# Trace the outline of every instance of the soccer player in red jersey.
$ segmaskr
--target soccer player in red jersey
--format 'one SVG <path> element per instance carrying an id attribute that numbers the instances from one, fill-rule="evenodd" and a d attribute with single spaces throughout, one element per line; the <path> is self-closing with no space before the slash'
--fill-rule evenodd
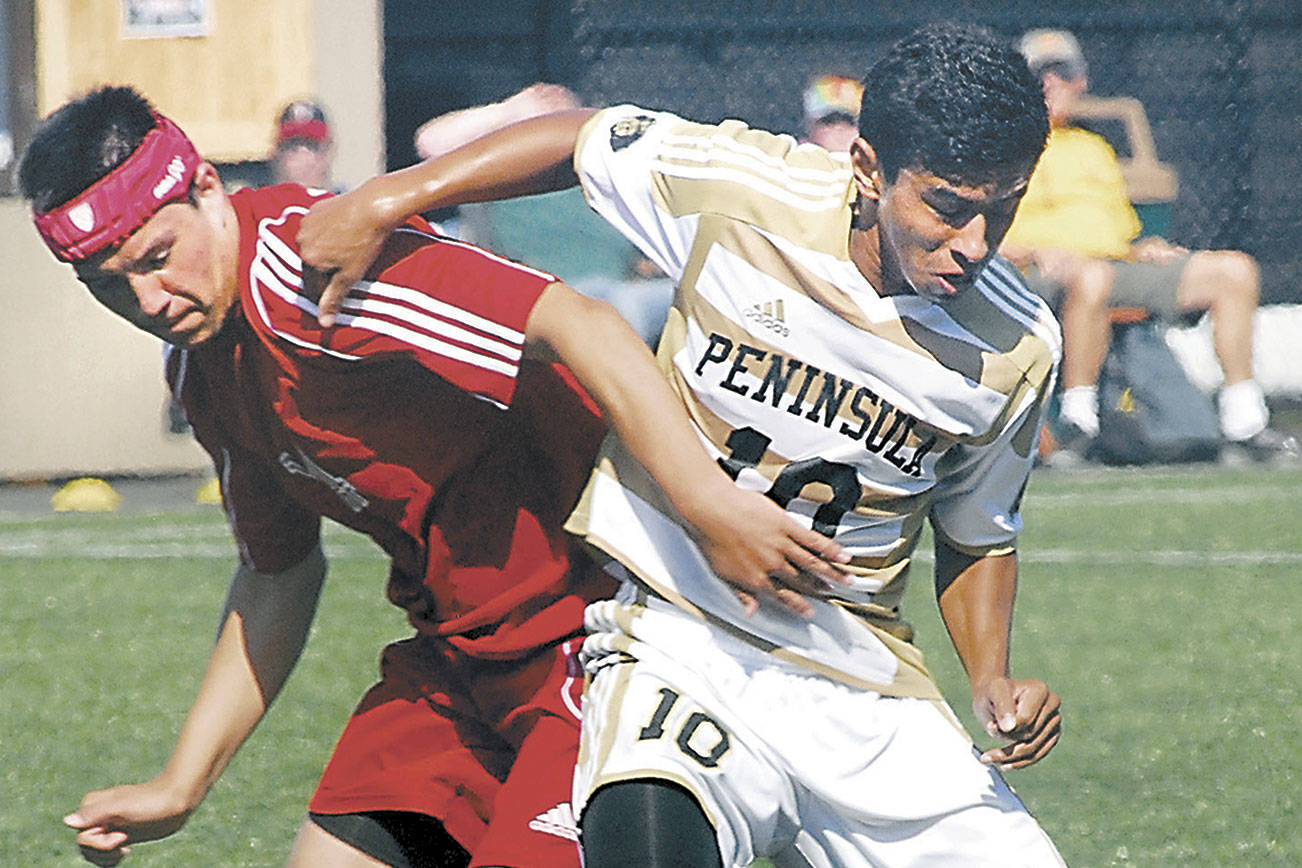
<path id="1" fill-rule="evenodd" d="M 24 157 L 19 178 L 43 240 L 107 308 L 171 345 L 166 374 L 199 440 L 214 460 L 240 557 L 207 671 L 165 770 L 150 781 L 90 792 L 66 819 L 88 861 L 116 865 L 136 842 L 165 837 L 181 827 L 266 711 L 302 651 L 326 569 L 319 539 L 322 516 L 368 534 L 391 556 L 388 598 L 406 611 L 416 634 L 384 649 L 381 679 L 358 704 L 321 779 L 288 862 L 292 865 L 576 866 L 579 858 L 568 799 L 577 743 L 580 674 L 572 658 L 585 604 L 612 591 L 561 531 L 609 425 L 661 485 L 721 575 L 754 585 L 757 574 L 812 587 L 838 579 L 839 546 L 798 525 L 762 495 L 737 489 L 706 454 L 642 342 L 607 305 L 584 298 L 546 274 L 439 235 L 417 218 L 396 230 L 329 328 L 319 326 L 317 305 L 302 292 L 303 273 L 295 239 L 302 216 L 321 194 L 292 184 L 229 194 L 180 129 L 130 88 L 108 87 L 69 102 L 44 121 Z M 799 609 L 798 594 L 772 591 Z"/>

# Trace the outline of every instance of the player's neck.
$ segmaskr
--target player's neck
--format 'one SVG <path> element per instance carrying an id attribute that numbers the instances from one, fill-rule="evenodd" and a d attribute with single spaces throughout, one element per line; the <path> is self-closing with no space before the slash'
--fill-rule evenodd
<path id="1" fill-rule="evenodd" d="M 901 294 L 907 289 L 907 285 L 891 262 L 885 261 L 879 224 L 874 223 L 865 229 L 851 227 L 849 235 L 848 246 L 850 259 L 859 271 L 880 296 Z"/>

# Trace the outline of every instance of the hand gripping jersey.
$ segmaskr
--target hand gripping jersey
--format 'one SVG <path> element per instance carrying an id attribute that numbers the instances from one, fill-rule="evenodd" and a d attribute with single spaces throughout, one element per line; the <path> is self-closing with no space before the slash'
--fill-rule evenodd
<path id="1" fill-rule="evenodd" d="M 352 287 L 333 328 L 319 328 L 315 303 L 303 296 L 295 233 L 314 196 L 294 184 L 233 194 L 240 230 L 240 297 L 219 334 L 193 350 L 172 352 L 167 371 L 200 444 L 212 455 L 222 483 L 224 502 L 244 561 L 265 573 L 295 565 L 316 544 L 322 515 L 368 535 L 392 558 L 388 594 L 422 634 L 446 640 L 472 656 L 511 659 L 578 631 L 589 594 L 571 575 L 572 548 L 560 527 L 582 488 L 604 429 L 595 407 L 563 368 L 521 360 L 525 324 L 532 306 L 553 277 L 433 233 L 421 220 L 397 230 L 366 280 Z"/>
<path id="2" fill-rule="evenodd" d="M 898 609 L 912 555 L 927 517 L 942 540 L 972 555 L 1010 552 L 1021 525 L 1018 510 L 1060 348 L 1057 323 L 1008 262 L 994 259 L 965 294 L 939 305 L 916 295 L 881 297 L 851 262 L 848 247 L 853 191 L 849 159 L 732 121 L 711 127 L 673 116 L 620 105 L 594 116 L 581 132 L 574 163 L 589 202 L 679 284 L 658 358 L 711 453 L 740 486 L 762 492 L 852 553 L 853 585 L 817 608 L 811 622 L 767 606 L 748 618 L 731 591 L 714 574 L 651 480 L 614 441 L 607 446 L 571 527 L 666 601 L 780 656 L 852 684 L 897 695 L 937 696 Z"/>

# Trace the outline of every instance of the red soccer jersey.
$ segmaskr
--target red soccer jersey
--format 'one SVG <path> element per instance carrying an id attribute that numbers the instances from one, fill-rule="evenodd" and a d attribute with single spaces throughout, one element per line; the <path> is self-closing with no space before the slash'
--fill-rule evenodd
<path id="1" fill-rule="evenodd" d="M 437 234 L 417 219 L 396 232 L 366 280 L 352 287 L 333 328 L 320 328 L 315 303 L 301 294 L 301 264 L 295 240 L 300 220 L 315 198 L 293 184 L 233 194 L 240 230 L 240 297 L 219 334 L 195 349 L 170 354 L 168 377 L 199 440 L 215 461 L 228 515 L 245 562 L 266 573 L 295 565 L 318 541 L 321 515 L 373 537 L 392 559 L 388 593 L 421 633 L 441 636 L 475 657 L 514 657 L 579 631 L 584 603 L 609 589 L 585 584 L 570 567 L 577 550 L 560 528 L 582 489 L 604 429 L 596 408 L 565 369 L 521 359 L 525 325 L 530 309 L 553 277 Z"/>

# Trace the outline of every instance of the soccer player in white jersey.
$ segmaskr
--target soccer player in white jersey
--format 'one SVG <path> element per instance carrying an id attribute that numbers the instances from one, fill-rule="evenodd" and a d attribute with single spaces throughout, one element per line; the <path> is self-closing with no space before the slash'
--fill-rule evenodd
<path id="1" fill-rule="evenodd" d="M 321 300 L 324 319 L 368 260 L 375 241 L 408 212 L 580 183 L 592 207 L 620 229 L 679 284 L 658 357 L 708 448 L 739 486 L 761 491 L 851 552 L 848 585 L 818 592 L 782 569 L 730 588 L 716 577 L 653 483 L 610 440 L 571 524 L 624 581 L 617 599 L 589 606 L 583 739 L 574 786 L 587 866 L 746 865 L 759 855 L 785 866 L 950 865 L 1037 866 L 1062 864 L 1054 847 L 996 770 L 1038 762 L 1060 738 L 1059 698 L 1041 681 L 1012 678 L 1008 657 L 1021 501 L 1061 346 L 1057 324 L 1008 263 L 994 256 L 1044 145 L 1048 127 L 1041 91 L 1013 46 L 981 29 L 935 24 L 904 38 L 867 72 L 857 140 L 844 156 L 731 121 L 708 126 L 632 106 L 557 114 L 516 125 L 421 166 L 378 179 L 308 215 L 300 239 L 305 260 L 336 271 Z M 935 531 L 938 604 L 969 679 L 976 717 L 1005 744 L 980 754 L 946 708 L 898 609 L 914 549 L 927 519 Z"/>

